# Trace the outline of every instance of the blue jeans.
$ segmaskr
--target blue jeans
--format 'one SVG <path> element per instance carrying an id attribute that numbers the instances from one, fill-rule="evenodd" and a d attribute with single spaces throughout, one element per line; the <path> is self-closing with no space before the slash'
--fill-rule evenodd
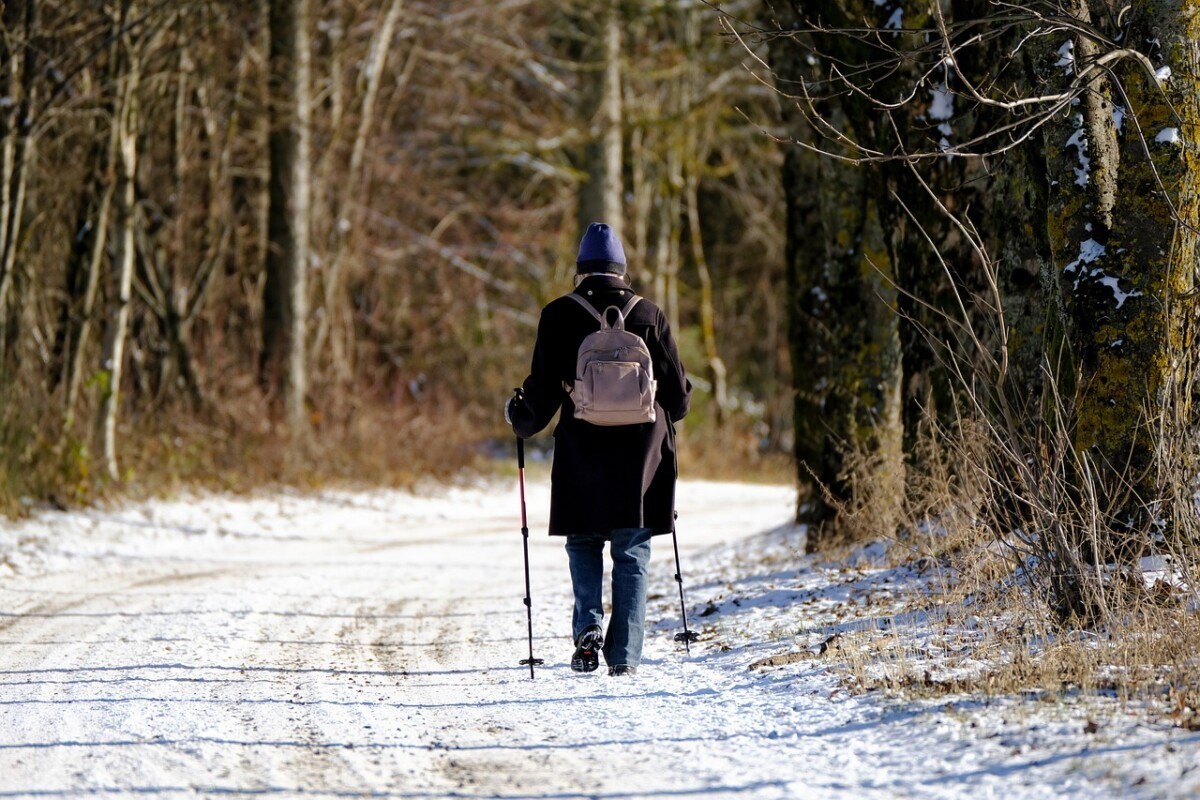
<path id="1" fill-rule="evenodd" d="M 650 558 L 650 528 L 621 528 L 604 534 L 580 534 L 567 536 L 566 545 L 574 594 L 574 606 L 572 620 L 573 642 L 590 625 L 603 626 L 602 588 L 604 567 L 603 550 L 606 541 L 610 542 L 610 553 L 612 560 L 612 612 L 602 651 L 608 666 L 625 665 L 636 667 L 640 664 L 644 636 L 647 586 L 647 569 Z"/>

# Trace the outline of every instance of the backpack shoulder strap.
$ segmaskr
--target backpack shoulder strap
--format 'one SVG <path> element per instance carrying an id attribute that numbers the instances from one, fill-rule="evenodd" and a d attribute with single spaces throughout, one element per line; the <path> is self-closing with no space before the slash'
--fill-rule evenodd
<path id="1" fill-rule="evenodd" d="M 613 309 L 618 312 L 619 318 L 616 328 L 624 330 L 624 321 L 635 305 L 640 301 L 641 297 L 635 294 L 627 302 L 623 307 L 611 306 L 605 309 L 603 314 L 597 311 L 586 299 L 575 293 L 570 293 L 566 296 L 576 301 L 600 323 L 602 329 L 607 329 L 611 327 L 607 320 L 609 310 Z"/>
<path id="2" fill-rule="evenodd" d="M 614 306 L 608 306 L 604 311 L 601 317 L 602 328 L 609 329 L 625 330 L 625 320 L 632 309 L 641 298 L 635 294 L 623 307 Z M 615 324 L 610 325 L 608 321 L 609 317 L 609 311 L 617 311 L 617 320 Z"/>
<path id="3" fill-rule="evenodd" d="M 594 317 L 603 327 L 604 320 L 600 313 L 586 300 L 578 294 L 573 293 L 569 293 L 565 296 L 578 303 Z"/>

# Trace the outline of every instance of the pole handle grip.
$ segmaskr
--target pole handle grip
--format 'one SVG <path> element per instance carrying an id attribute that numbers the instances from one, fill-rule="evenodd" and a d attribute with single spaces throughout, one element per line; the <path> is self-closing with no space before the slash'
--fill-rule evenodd
<path id="1" fill-rule="evenodd" d="M 517 451 L 518 465 L 519 469 L 523 470 L 525 466 L 524 441 L 520 436 L 516 436 L 517 446 Z M 513 389 L 514 396 L 513 399 L 518 401 L 523 399 L 523 390 L 520 386 Z"/>

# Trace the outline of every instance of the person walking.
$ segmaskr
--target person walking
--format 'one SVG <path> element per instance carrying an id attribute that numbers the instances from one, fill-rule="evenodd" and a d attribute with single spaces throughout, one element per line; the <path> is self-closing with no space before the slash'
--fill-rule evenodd
<path id="1" fill-rule="evenodd" d="M 528 439 L 544 429 L 558 412 L 554 436 L 549 534 L 564 537 L 574 595 L 571 668 L 579 673 L 597 670 L 601 653 L 611 675 L 632 675 L 640 665 L 644 638 L 648 565 L 652 536 L 673 531 L 676 464 L 675 426 L 689 411 L 691 387 L 664 312 L 652 302 L 636 296 L 630 284 L 623 246 L 608 224 L 592 223 L 583 235 L 578 250 L 574 293 L 553 300 L 542 309 L 530 371 L 520 390 L 506 403 L 506 418 L 517 436 Z M 641 339 L 649 353 L 654 381 L 646 422 L 596 424 L 577 417 L 576 369 L 582 342 L 599 329 L 614 325 L 623 312 L 623 328 Z M 603 580 L 605 543 L 611 559 L 611 615 L 604 631 Z"/>

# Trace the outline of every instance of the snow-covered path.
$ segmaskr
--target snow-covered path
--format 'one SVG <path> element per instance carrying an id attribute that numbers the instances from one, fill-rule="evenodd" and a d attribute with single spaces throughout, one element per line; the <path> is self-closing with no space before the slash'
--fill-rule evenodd
<path id="1" fill-rule="evenodd" d="M 752 615 L 692 619 L 710 630 L 688 659 L 670 638 L 679 628 L 670 539 L 657 539 L 652 571 L 651 627 L 643 671 L 629 680 L 569 671 L 569 588 L 562 544 L 541 532 L 549 492 L 539 484 L 529 493 L 535 653 L 546 661 L 534 681 L 518 662 L 527 650 L 518 507 L 508 486 L 439 490 L 422 495 L 388 492 L 154 503 L 119 511 L 51 514 L 10 530 L 0 558 L 0 797 L 316 797 L 681 798 L 1098 797 L 1156 785 L 1109 764 L 1133 761 L 1161 745 L 1161 737 L 1127 737 L 1089 754 L 1094 737 L 1078 751 L 1080 719 L 1065 714 L 1059 743 L 1052 723 L 1033 726 L 1049 744 L 1030 749 L 1027 728 L 966 712 L 951 714 L 849 697 L 821 663 L 767 674 L 745 670 L 753 658 L 793 646 L 790 638 L 771 641 L 771 630 L 798 631 L 792 602 L 760 602 Z M 777 526 L 791 515 L 793 495 L 787 488 L 684 483 L 680 499 L 683 564 L 705 564 L 687 598 L 697 605 L 739 583 L 794 597 L 827 579 L 792 561 L 785 581 L 754 574 L 758 549 L 741 562 L 737 547 L 712 548 Z"/>
<path id="2" fill-rule="evenodd" d="M 125 512 L 64 515 L 42 533 L 43 574 L 0 579 L 0 796 L 275 794 L 287 796 L 562 796 L 637 793 L 674 795 L 715 789 L 752 794 L 779 781 L 759 776 L 756 763 L 724 764 L 711 741 L 763 729 L 765 720 L 712 713 L 720 691 L 703 672 L 691 674 L 670 646 L 668 631 L 656 637 L 643 675 L 620 683 L 599 673 L 579 677 L 566 668 L 569 605 L 562 545 L 536 530 L 531 538 L 537 655 L 547 660 L 534 682 L 517 662 L 526 652 L 521 549 L 515 493 L 462 490 L 422 498 L 388 493 L 254 501 L 212 500 L 147 506 Z M 683 547 L 691 552 L 740 515 L 739 534 L 786 518 L 791 500 L 784 489 L 722 491 L 722 515 L 711 514 Z M 546 504 L 545 487 L 533 487 L 529 499 L 532 527 Z M 632 702 L 640 708 L 635 719 L 622 712 Z M 692 493 L 702 513 L 706 491 Z M 655 561 L 671 555 L 660 543 Z"/>

